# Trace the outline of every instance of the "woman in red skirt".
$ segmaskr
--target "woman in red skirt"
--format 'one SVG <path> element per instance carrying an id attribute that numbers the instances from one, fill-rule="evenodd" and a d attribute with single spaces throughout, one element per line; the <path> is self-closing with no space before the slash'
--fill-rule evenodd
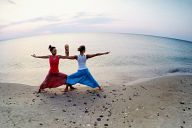
<path id="1" fill-rule="evenodd" d="M 46 88 L 55 88 L 66 84 L 67 75 L 59 72 L 59 59 L 63 59 L 67 58 L 65 56 L 57 55 L 57 52 L 56 47 L 54 47 L 50 45 L 49 44 L 49 49 L 52 54 L 53 55 L 41 56 L 36 56 L 35 54 L 31 55 L 36 58 L 38 58 L 49 59 L 50 67 L 49 73 L 47 75 L 45 79 L 42 84 L 41 84 L 38 92 L 40 93 L 40 92 Z M 70 85 L 71 90 L 76 89 Z M 68 91 L 66 87 L 65 91 Z"/>

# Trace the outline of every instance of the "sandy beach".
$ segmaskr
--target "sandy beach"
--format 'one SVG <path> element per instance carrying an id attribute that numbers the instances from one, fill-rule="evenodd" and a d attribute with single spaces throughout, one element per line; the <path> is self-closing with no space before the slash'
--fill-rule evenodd
<path id="1" fill-rule="evenodd" d="M 36 94 L 37 87 L 25 85 L 9 83 L 0 83 L 0 127 L 3 128 L 72 128 L 81 128 L 85 127 L 90 128 L 118 128 L 116 127 L 123 128 L 192 128 L 192 76 L 166 76 L 164 77 L 156 78 L 148 81 L 131 84 L 123 84 L 107 86 L 104 86 L 104 91 L 101 92 L 87 87 L 81 87 L 76 90 L 71 92 L 63 93 L 61 88 L 48 90 L 44 93 Z"/>

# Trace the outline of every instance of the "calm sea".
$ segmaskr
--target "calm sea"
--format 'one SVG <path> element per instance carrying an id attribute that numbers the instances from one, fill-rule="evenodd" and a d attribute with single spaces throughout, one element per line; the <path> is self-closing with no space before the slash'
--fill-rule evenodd
<path id="1" fill-rule="evenodd" d="M 183 41 L 179 40 L 150 36 L 126 34 L 97 33 L 96 33 L 68 33 L 64 34 L 60 34 L 39 36 L 9 40 L 5 41 L 0 41 L 0 82 L 19 83 L 35 86 L 38 86 L 44 79 L 49 69 L 49 64 L 48 59 L 39 59 L 31 57 L 30 55 L 35 53 L 37 55 L 50 55 L 48 48 L 50 44 L 56 47 L 59 55 L 64 55 L 64 45 L 67 43 L 70 47 L 70 55 L 78 55 L 77 49 L 79 45 L 85 45 L 87 50 L 87 54 L 109 51 L 112 52 L 108 55 L 102 56 L 91 59 L 87 61 L 87 65 L 95 78 L 102 86 L 108 85 L 128 83 L 137 80 L 162 76 L 172 74 L 192 74 L 192 42 Z M 62 73 L 71 74 L 77 71 L 77 62 L 74 60 L 60 60 L 59 68 Z"/>

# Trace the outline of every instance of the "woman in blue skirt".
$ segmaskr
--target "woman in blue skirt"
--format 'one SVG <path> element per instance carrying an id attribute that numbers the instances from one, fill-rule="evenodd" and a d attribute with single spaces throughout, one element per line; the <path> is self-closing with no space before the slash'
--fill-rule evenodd
<path id="1" fill-rule="evenodd" d="M 86 65 L 86 60 L 94 57 L 103 55 L 108 54 L 109 54 L 109 52 L 93 54 L 89 54 L 85 55 L 85 47 L 86 46 L 82 45 L 78 48 L 78 51 L 81 53 L 77 56 L 68 56 L 68 59 L 76 59 L 78 63 L 78 71 L 75 73 L 71 75 L 67 76 L 67 82 L 65 82 L 69 85 L 73 85 L 78 83 L 89 86 L 90 87 L 94 88 L 98 87 L 100 91 L 101 89 L 101 88 L 98 83 L 93 77 L 89 71 Z M 67 85 L 65 91 L 68 91 L 68 87 Z"/>

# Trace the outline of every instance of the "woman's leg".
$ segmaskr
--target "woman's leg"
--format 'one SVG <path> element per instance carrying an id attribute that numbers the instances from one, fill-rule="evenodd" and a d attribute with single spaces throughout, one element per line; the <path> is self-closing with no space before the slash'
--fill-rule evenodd
<path id="1" fill-rule="evenodd" d="M 42 83 L 39 88 L 38 93 L 41 93 L 46 87 L 47 83 L 50 78 L 51 75 L 48 73 L 46 77 L 45 78 L 45 79 Z"/>
<path id="2" fill-rule="evenodd" d="M 66 88 L 64 90 L 65 92 L 68 91 L 68 87 L 70 87 L 71 90 L 77 89 L 72 86 L 73 85 L 77 83 L 78 83 L 79 79 L 81 76 L 81 72 L 79 71 L 75 73 L 71 75 L 67 76 Z"/>
<path id="3" fill-rule="evenodd" d="M 88 86 L 94 88 L 98 87 L 100 91 L 101 90 L 103 89 L 99 86 L 99 85 L 97 81 L 95 80 L 87 68 L 85 71 L 84 69 L 84 77 L 85 75 L 84 79 L 83 79 L 80 81 L 78 82 L 81 84 L 87 85 Z"/>
<path id="4" fill-rule="evenodd" d="M 68 92 L 68 88 L 69 86 L 71 91 L 72 90 L 78 89 L 74 87 L 70 84 L 66 84 L 66 89 L 65 87 L 64 92 Z"/>

